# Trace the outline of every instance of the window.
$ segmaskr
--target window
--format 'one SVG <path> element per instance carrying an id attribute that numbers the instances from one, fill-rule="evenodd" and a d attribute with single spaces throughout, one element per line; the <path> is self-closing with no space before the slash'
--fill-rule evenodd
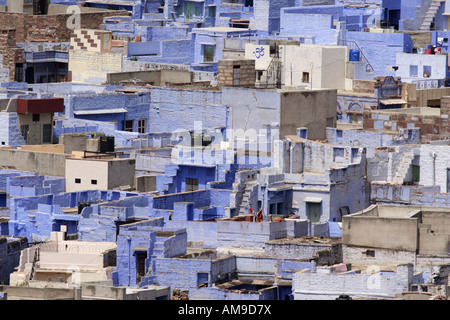
<path id="1" fill-rule="evenodd" d="M 200 6 L 196 6 L 195 9 L 195 15 L 198 17 L 202 16 L 201 15 L 201 8 Z"/>
<path id="2" fill-rule="evenodd" d="M 239 86 L 240 84 L 240 74 L 241 76 L 240 69 L 240 65 L 238 66 L 233 66 L 233 86 Z"/>
<path id="3" fill-rule="evenodd" d="M 203 46 L 204 56 L 204 62 L 213 62 L 214 60 L 214 56 L 215 46 L 213 45 L 205 45 Z"/>
<path id="4" fill-rule="evenodd" d="M 24 72 L 23 63 L 16 63 L 15 68 L 15 81 L 19 82 L 23 82 L 24 80 Z"/>
<path id="5" fill-rule="evenodd" d="M 197 286 L 207 286 L 208 284 L 208 273 L 197 273 Z"/>
<path id="6" fill-rule="evenodd" d="M 410 65 L 410 77 L 417 77 L 418 75 L 418 66 L 416 65 Z"/>
<path id="7" fill-rule="evenodd" d="M 306 209 L 307 217 L 312 223 L 316 223 L 320 221 L 321 212 L 322 207 L 321 203 L 317 202 L 307 202 L 306 205 Z"/>
<path id="8" fill-rule="evenodd" d="M 194 178 L 186 178 L 186 191 L 194 191 L 198 190 L 198 179 Z"/>
<path id="9" fill-rule="evenodd" d="M 124 131 L 133 132 L 133 120 L 125 120 L 124 123 Z"/>
<path id="10" fill-rule="evenodd" d="M 208 10 L 208 17 L 213 18 L 215 17 L 216 13 L 216 7 L 212 6 L 210 6 Z"/>
<path id="11" fill-rule="evenodd" d="M 21 132 L 23 137 L 25 141 L 28 141 L 28 135 L 29 129 L 29 125 L 21 125 Z"/>
<path id="12" fill-rule="evenodd" d="M 334 117 L 328 117 L 330 118 L 326 118 L 326 127 L 332 128 L 333 126 L 334 128 Z"/>
<path id="13" fill-rule="evenodd" d="M 310 79 L 309 81 L 309 72 L 303 72 L 302 77 L 302 82 L 305 83 L 309 83 Z"/>
<path id="14" fill-rule="evenodd" d="M 40 114 L 32 114 L 32 121 L 35 122 L 39 122 L 40 120 Z"/>
<path id="15" fill-rule="evenodd" d="M 146 131 L 146 119 L 139 119 L 138 122 L 138 132 L 141 133 L 145 133 Z"/>
<path id="16" fill-rule="evenodd" d="M 81 179 L 79 178 L 75 178 L 75 182 L 76 184 L 80 184 L 81 183 Z"/>
<path id="17" fill-rule="evenodd" d="M 344 152 L 345 154 L 344 148 L 333 148 L 333 161 L 336 162 L 343 162 L 344 160 Z"/>
<path id="18" fill-rule="evenodd" d="M 183 6 L 181 5 L 180 4 L 177 8 L 178 12 L 178 16 L 181 16 L 183 13 Z"/>
<path id="19" fill-rule="evenodd" d="M 284 203 L 283 202 L 279 202 L 278 204 L 277 202 L 277 210 L 276 214 L 280 215 L 284 213 L 283 211 L 284 205 Z"/>
<path id="20" fill-rule="evenodd" d="M 92 185 L 97 185 L 97 180 L 92 179 L 91 182 Z"/>
<path id="21" fill-rule="evenodd" d="M 185 19 L 188 21 L 192 20 L 193 16 L 193 3 L 191 2 L 186 2 L 185 5 Z"/>
<path id="22" fill-rule="evenodd" d="M 430 66 L 424 66 L 423 69 L 423 76 L 424 78 L 428 78 L 431 77 L 432 73 L 432 67 Z"/>
<path id="23" fill-rule="evenodd" d="M 42 142 L 45 143 L 51 143 L 52 137 L 52 125 L 50 124 L 45 124 L 43 125 L 43 129 Z"/>
<path id="24" fill-rule="evenodd" d="M 351 151 L 351 159 L 352 163 L 356 163 L 358 159 L 359 149 L 360 148 L 352 148 Z"/>
<path id="25" fill-rule="evenodd" d="M 367 250 L 366 252 L 366 256 L 369 257 L 375 257 L 375 250 Z"/>
<path id="26" fill-rule="evenodd" d="M 274 215 L 276 211 L 276 203 L 272 203 L 270 204 L 269 205 L 269 213 L 270 215 Z"/>
<path id="27" fill-rule="evenodd" d="M 412 165 L 412 181 L 415 182 L 419 182 L 420 180 L 420 166 L 416 165 Z"/>

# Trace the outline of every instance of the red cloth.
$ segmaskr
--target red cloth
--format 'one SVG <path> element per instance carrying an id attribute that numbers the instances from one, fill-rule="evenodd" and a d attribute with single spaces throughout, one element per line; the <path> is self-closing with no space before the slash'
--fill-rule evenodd
<path id="1" fill-rule="evenodd" d="M 251 207 L 249 209 L 249 215 L 252 215 L 253 213 L 253 211 Z"/>
<path id="2" fill-rule="evenodd" d="M 263 220 L 262 209 L 258 211 L 257 216 L 257 222 L 262 222 Z"/>

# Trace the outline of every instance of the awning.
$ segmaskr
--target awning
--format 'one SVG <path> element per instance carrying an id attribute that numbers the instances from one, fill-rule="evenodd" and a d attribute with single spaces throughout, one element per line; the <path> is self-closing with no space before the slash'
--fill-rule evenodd
<path id="1" fill-rule="evenodd" d="M 117 108 L 113 109 L 107 109 L 89 110 L 84 110 L 74 111 L 74 114 L 77 115 L 83 115 L 102 114 L 109 114 L 114 113 L 112 114 L 121 113 L 127 113 L 127 110 L 123 108 Z"/>
<path id="2" fill-rule="evenodd" d="M 102 4 L 117 5 L 128 6 L 132 6 L 136 4 L 137 3 L 130 3 L 129 1 L 117 0 L 86 0 L 85 3 L 90 4 L 88 3 L 97 4 Z"/>
<path id="3" fill-rule="evenodd" d="M 322 198 L 312 197 L 307 197 L 304 200 L 304 202 L 321 203 L 322 202 Z"/>
<path id="4" fill-rule="evenodd" d="M 406 101 L 402 99 L 388 99 L 384 100 L 380 100 L 380 104 L 381 103 L 385 105 L 389 105 L 404 104 L 406 103 Z"/>

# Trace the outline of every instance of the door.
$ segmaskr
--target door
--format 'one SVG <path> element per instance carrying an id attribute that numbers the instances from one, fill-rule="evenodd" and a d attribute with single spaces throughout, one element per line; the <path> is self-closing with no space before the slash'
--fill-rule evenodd
<path id="1" fill-rule="evenodd" d="M 313 223 L 319 222 L 320 221 L 321 211 L 321 203 L 309 202 L 306 203 L 307 207 L 307 218 Z"/>
<path id="2" fill-rule="evenodd" d="M 145 261 L 147 258 L 147 252 L 137 252 L 136 255 L 136 269 L 137 283 L 140 283 L 142 279 L 145 275 L 146 274 L 145 265 Z"/>
<path id="3" fill-rule="evenodd" d="M 450 193 L 450 168 L 447 168 L 447 193 Z"/>
<path id="4" fill-rule="evenodd" d="M 35 83 L 34 72 L 34 67 L 28 67 L 26 70 L 26 77 L 25 81 L 30 84 L 34 84 Z"/>
<path id="5" fill-rule="evenodd" d="M 191 2 L 186 2 L 185 5 L 185 19 L 189 21 L 193 19 L 193 3 Z"/>
<path id="6" fill-rule="evenodd" d="M 31 124 L 30 126 L 29 124 L 28 139 L 28 144 L 33 145 L 41 144 L 41 132 L 42 128 L 40 124 Z"/>

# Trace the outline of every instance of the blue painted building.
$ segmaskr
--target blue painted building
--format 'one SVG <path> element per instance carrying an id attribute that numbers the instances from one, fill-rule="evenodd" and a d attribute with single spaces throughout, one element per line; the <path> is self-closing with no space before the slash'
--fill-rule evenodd
<path id="1" fill-rule="evenodd" d="M 395 76 L 395 69 L 392 67 L 396 66 L 396 56 L 397 52 L 412 53 L 413 47 L 413 42 L 411 36 L 407 33 L 384 33 L 362 32 L 346 32 L 346 43 L 356 43 L 359 48 L 364 54 L 370 64 L 373 68 L 374 76 Z"/>
<path id="2" fill-rule="evenodd" d="M 0 283 L 7 285 L 9 285 L 10 280 L 9 278 L 11 273 L 13 273 L 19 265 L 20 259 L 20 255 L 22 250 L 28 247 L 28 243 L 27 239 L 22 237 L 4 236 L 0 236 Z"/>
<path id="3" fill-rule="evenodd" d="M 193 56 L 194 58 L 192 66 L 204 69 L 202 70 L 218 71 L 218 61 L 223 58 L 224 42 L 224 38 L 245 37 L 250 37 L 255 34 L 255 30 L 225 27 L 215 27 L 211 28 L 196 28 L 192 30 Z"/>
<path id="4" fill-rule="evenodd" d="M 156 269 L 155 260 L 162 258 L 168 258 L 186 253 L 187 243 L 187 235 L 184 229 L 176 229 L 160 226 L 159 224 L 160 218 L 124 225 L 120 227 L 117 243 L 117 268 L 111 275 L 114 286 L 129 286 L 134 287 L 147 285 L 155 283 L 155 278 L 157 274 L 164 271 L 164 269 Z"/>
<path id="5" fill-rule="evenodd" d="M 79 222 L 83 219 L 89 219 L 92 212 L 98 213 L 94 211 L 94 206 L 100 202 L 114 201 L 124 197 L 138 195 L 135 193 L 130 193 L 118 191 L 84 191 L 82 192 L 47 194 L 43 195 L 9 198 L 8 205 L 10 210 L 9 217 L 7 235 L 26 237 L 29 242 L 35 242 L 44 241 L 49 239 L 52 231 L 61 231 L 61 226 L 70 234 L 77 234 L 81 231 L 78 226 Z M 114 223 L 114 231 L 109 235 L 106 229 L 96 235 L 102 241 L 109 241 L 116 238 L 116 226 Z M 133 215 L 114 216 L 114 220 L 126 219 L 134 215 L 134 210 L 132 210 Z M 90 230 L 87 226 L 83 231 Z M 4 227 L 1 232 L 5 232 Z M 95 210 L 99 210 L 96 206 Z"/>
<path id="6" fill-rule="evenodd" d="M 68 97 L 65 107 L 65 116 L 69 118 L 74 118 L 97 121 L 112 122 L 117 124 L 117 130 L 144 133 L 149 132 L 149 106 L 150 102 L 149 97 L 149 93 L 145 90 L 127 91 L 105 94 L 77 94 Z"/>
<path id="7" fill-rule="evenodd" d="M 68 60 L 70 43 L 66 42 L 62 43 L 17 43 L 18 47 L 23 48 L 24 54 L 23 74 L 19 76 L 23 81 L 30 84 L 39 83 L 46 83 L 67 81 L 68 77 Z"/>

